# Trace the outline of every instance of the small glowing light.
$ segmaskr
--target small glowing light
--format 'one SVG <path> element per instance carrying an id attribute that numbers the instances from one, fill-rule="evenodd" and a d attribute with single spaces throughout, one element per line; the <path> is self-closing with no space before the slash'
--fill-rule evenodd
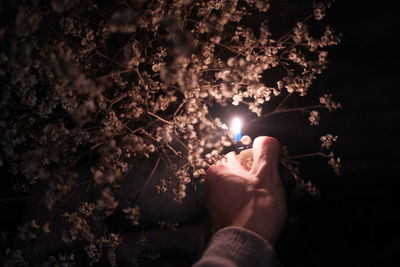
<path id="1" fill-rule="evenodd" d="M 221 129 L 226 130 L 228 130 L 228 126 L 224 123 L 221 125 Z"/>
<path id="2" fill-rule="evenodd" d="M 235 141 L 240 141 L 240 140 L 242 136 L 242 123 L 240 119 L 238 118 L 234 118 L 231 123 L 231 130 L 234 136 Z"/>
<path id="3" fill-rule="evenodd" d="M 243 145 L 250 146 L 252 142 L 251 136 L 250 138 L 248 135 L 244 135 L 241 139 L 242 140 L 240 140 Z"/>
<path id="4" fill-rule="evenodd" d="M 231 127 L 231 128 L 234 134 L 240 133 L 241 132 L 241 128 L 242 124 L 240 119 L 239 118 L 235 118 L 232 120 Z"/>

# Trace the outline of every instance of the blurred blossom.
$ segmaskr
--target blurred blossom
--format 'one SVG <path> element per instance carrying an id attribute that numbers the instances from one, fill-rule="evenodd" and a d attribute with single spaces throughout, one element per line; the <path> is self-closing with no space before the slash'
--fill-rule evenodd
<path id="1" fill-rule="evenodd" d="M 320 20 L 325 17 L 326 13 L 326 8 L 324 3 L 318 2 L 317 3 L 313 3 L 313 7 L 314 11 L 313 13 L 316 20 Z"/>
<path id="2" fill-rule="evenodd" d="M 138 225 L 139 223 L 140 215 L 140 211 L 139 206 L 136 205 L 135 207 L 130 207 L 123 209 L 123 211 L 126 215 L 127 218 L 131 221 L 132 225 Z"/>

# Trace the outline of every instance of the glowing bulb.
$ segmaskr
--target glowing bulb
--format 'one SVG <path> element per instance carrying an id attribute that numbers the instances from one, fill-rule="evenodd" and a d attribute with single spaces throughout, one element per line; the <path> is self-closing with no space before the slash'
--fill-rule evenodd
<path id="1" fill-rule="evenodd" d="M 240 140 L 242 136 L 242 123 L 240 119 L 238 118 L 234 118 L 231 123 L 231 130 L 234 136 L 235 141 L 240 141 Z"/>

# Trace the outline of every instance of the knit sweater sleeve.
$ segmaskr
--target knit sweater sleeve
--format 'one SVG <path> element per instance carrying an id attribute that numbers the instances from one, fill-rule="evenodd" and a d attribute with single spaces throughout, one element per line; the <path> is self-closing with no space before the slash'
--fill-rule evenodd
<path id="1" fill-rule="evenodd" d="M 256 267 L 260 266 L 267 267 L 282 267 L 271 244 L 255 232 L 239 227 L 229 226 L 218 231 L 214 236 L 209 246 L 199 261 L 194 264 L 193 267 L 234 267 L 247 266 Z"/>

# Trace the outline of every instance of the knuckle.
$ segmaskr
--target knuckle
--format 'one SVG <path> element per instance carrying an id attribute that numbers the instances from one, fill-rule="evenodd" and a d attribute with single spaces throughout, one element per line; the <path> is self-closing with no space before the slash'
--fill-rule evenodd
<path id="1" fill-rule="evenodd" d="M 273 137 L 267 137 L 267 141 L 265 142 L 267 142 L 269 146 L 273 146 L 274 148 L 278 148 L 280 147 L 280 143 L 279 140 Z"/>
<path id="2" fill-rule="evenodd" d="M 207 170 L 205 176 L 205 181 L 208 182 L 211 177 L 215 176 L 217 170 L 217 166 L 215 165 L 211 165 Z"/>
<path id="3" fill-rule="evenodd" d="M 263 146 L 267 146 L 271 147 L 271 146 L 275 148 L 279 148 L 280 147 L 280 143 L 279 140 L 273 137 L 269 136 L 260 136 L 256 138 L 255 142 L 261 142 L 259 143 Z"/>

